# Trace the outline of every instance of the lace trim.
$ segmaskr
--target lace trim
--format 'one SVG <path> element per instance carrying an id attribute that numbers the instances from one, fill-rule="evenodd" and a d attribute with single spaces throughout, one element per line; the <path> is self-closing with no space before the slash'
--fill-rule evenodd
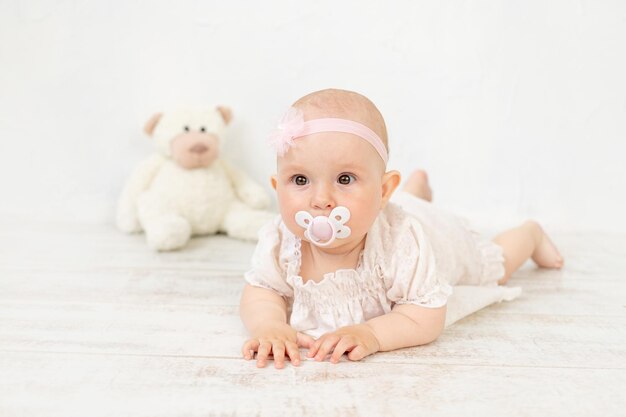
<path id="1" fill-rule="evenodd" d="M 366 250 L 362 249 L 359 255 L 356 268 L 354 269 L 357 271 L 361 271 L 363 268 L 364 253 L 365 251 Z"/>
<path id="2" fill-rule="evenodd" d="M 282 261 L 285 265 L 284 269 L 286 274 L 285 280 L 290 276 L 297 274 L 300 268 L 301 250 L 301 242 L 299 238 L 293 234 L 282 224 L 280 228 L 283 228 L 283 243 L 280 247 L 279 257 L 282 257 Z"/>
<path id="3" fill-rule="evenodd" d="M 289 272 L 293 273 L 291 274 L 298 274 L 301 267 L 302 252 L 301 247 L 302 249 L 301 239 L 300 239 L 295 236 L 293 236 L 294 240 L 293 247 L 293 270 Z"/>
<path id="4" fill-rule="evenodd" d="M 300 307 L 304 306 L 308 309 L 314 311 L 344 311 L 358 305 L 362 305 L 363 301 L 369 299 L 379 301 L 380 295 L 386 293 L 381 280 L 374 279 L 373 274 L 367 271 L 358 272 L 352 269 L 341 269 L 333 273 L 326 274 L 323 280 L 316 282 L 311 280 L 304 282 L 301 276 L 295 275 L 288 277 L 288 282 L 294 288 L 294 296 L 297 300 Z"/>
<path id="5" fill-rule="evenodd" d="M 447 304 L 448 297 L 452 294 L 452 287 L 447 284 L 438 284 L 425 294 L 418 297 L 414 299 L 402 300 L 398 300 L 395 304 L 413 304 L 427 307 L 432 308 L 436 308 L 441 307 Z"/>
<path id="6" fill-rule="evenodd" d="M 287 246 L 290 250 L 285 258 L 287 265 L 286 269 L 287 273 L 287 281 L 291 277 L 297 277 L 304 281 L 304 279 L 299 275 L 301 267 L 302 257 L 302 240 L 293 234 L 289 232 Z M 353 271 L 359 274 L 363 271 L 364 265 L 364 257 L 365 249 L 362 249 L 359 255 L 356 268 L 352 269 L 347 268 L 328 273 L 324 275 L 324 279 L 320 283 L 326 280 L 330 276 L 335 276 L 338 272 Z M 309 280 L 305 284 L 315 281 Z"/>

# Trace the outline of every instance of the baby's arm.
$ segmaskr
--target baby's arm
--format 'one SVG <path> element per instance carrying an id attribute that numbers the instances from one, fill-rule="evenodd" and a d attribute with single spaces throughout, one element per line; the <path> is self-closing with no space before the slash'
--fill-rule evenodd
<path id="1" fill-rule="evenodd" d="M 389 351 L 407 347 L 422 345 L 429 343 L 437 339 L 442 332 L 445 324 L 446 306 L 438 308 L 433 308 L 423 307 L 411 304 L 402 304 L 394 307 L 390 313 L 371 319 L 367 323 L 372 329 L 380 344 L 380 351 Z"/>
<path id="2" fill-rule="evenodd" d="M 245 285 L 240 304 L 240 315 L 242 320 L 252 337 L 244 343 L 242 350 L 243 355 L 246 360 L 252 359 L 253 353 L 257 351 L 257 366 L 262 368 L 266 365 L 269 354 L 273 354 L 276 368 L 283 368 L 286 352 L 294 366 L 300 364 L 299 346 L 309 347 L 312 343 L 313 339 L 301 333 L 296 332 L 292 327 L 287 324 L 287 306 L 284 298 L 271 290 L 249 285 Z"/>
<path id="3" fill-rule="evenodd" d="M 395 305 L 390 313 L 380 316 L 358 325 L 344 327 L 332 333 L 327 333 L 314 342 L 308 353 L 308 357 L 314 357 L 318 361 L 322 360 L 332 351 L 331 361 L 336 363 L 345 352 L 349 352 L 348 356 L 349 360 L 359 360 L 378 351 L 389 351 L 402 348 L 426 344 L 433 341 L 441 334 L 445 323 L 446 307 L 430 308 L 409 304 Z"/>

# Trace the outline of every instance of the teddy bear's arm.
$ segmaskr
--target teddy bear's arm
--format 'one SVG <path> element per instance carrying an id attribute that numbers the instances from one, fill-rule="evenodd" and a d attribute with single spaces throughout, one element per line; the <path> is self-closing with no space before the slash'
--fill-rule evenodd
<path id="1" fill-rule="evenodd" d="M 270 199 L 264 189 L 247 175 L 244 172 L 233 167 L 221 159 L 217 162 L 221 164 L 235 190 L 236 194 L 243 203 L 255 209 L 264 209 L 270 206 Z"/>
<path id="2" fill-rule="evenodd" d="M 138 219 L 137 210 L 137 199 L 142 192 L 146 190 L 149 186 L 165 160 L 161 155 L 156 154 L 148 158 L 137 166 L 126 183 L 118 201 L 116 221 L 118 228 L 123 231 L 129 233 L 139 232 L 142 230 Z"/>

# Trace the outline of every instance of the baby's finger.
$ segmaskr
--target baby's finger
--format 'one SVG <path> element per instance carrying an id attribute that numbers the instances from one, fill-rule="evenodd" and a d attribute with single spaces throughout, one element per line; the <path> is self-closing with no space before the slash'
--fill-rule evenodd
<path id="1" fill-rule="evenodd" d="M 327 355 L 336 345 L 339 340 L 339 336 L 331 334 L 324 340 L 315 356 L 315 361 L 321 361 L 325 359 Z"/>
<path id="2" fill-rule="evenodd" d="M 298 346 L 306 348 L 310 348 L 315 342 L 314 338 L 306 334 L 299 332 L 297 332 L 297 342 Z"/>
<path id="3" fill-rule="evenodd" d="M 362 359 L 370 354 L 363 345 L 358 345 L 348 354 L 348 358 L 353 361 L 357 361 Z"/>
<path id="4" fill-rule="evenodd" d="M 320 337 L 320 338 L 313 342 L 313 343 L 309 348 L 308 352 L 307 353 L 307 357 L 311 358 L 315 356 L 321 345 L 326 339 L 327 335 L 324 335 Z"/>
<path id="5" fill-rule="evenodd" d="M 355 347 L 356 345 L 354 338 L 350 336 L 343 336 L 340 340 L 335 347 L 331 356 L 330 361 L 334 363 L 338 363 L 342 355 L 347 351 Z"/>
<path id="6" fill-rule="evenodd" d="M 285 355 L 284 351 L 285 347 L 282 341 L 277 341 L 279 342 L 274 342 L 272 345 L 272 350 L 274 358 L 274 362 L 275 368 L 279 369 L 284 368 L 284 363 Z"/>
<path id="7" fill-rule="evenodd" d="M 242 352 L 244 359 L 248 360 L 252 359 L 254 352 L 256 352 L 259 346 L 259 341 L 256 339 L 251 339 L 244 343 L 244 344 L 242 348 Z"/>
<path id="8" fill-rule="evenodd" d="M 271 343 L 268 341 L 262 341 L 258 349 L 257 360 L 257 367 L 262 368 L 266 365 L 269 354 L 271 350 Z"/>
<path id="9" fill-rule="evenodd" d="M 297 366 L 300 364 L 300 355 L 298 347 L 298 344 L 288 341 L 285 344 L 286 350 L 289 357 L 291 361 L 292 365 Z"/>

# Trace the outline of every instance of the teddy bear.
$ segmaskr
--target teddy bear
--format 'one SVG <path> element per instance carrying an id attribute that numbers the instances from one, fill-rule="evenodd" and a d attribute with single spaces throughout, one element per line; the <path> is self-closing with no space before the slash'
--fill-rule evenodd
<path id="1" fill-rule="evenodd" d="M 118 202 L 116 222 L 119 229 L 130 234 L 145 231 L 148 246 L 159 251 L 175 250 L 184 247 L 192 236 L 221 233 L 244 240 L 255 240 L 259 228 L 276 215 L 266 210 L 270 204 L 270 198 L 260 185 L 253 181 L 242 171 L 234 167 L 219 157 L 223 132 L 232 119 L 232 112 L 226 106 L 199 108 L 190 108 L 155 114 L 146 123 L 144 130 L 154 141 L 156 152 L 137 166 L 125 185 Z"/>

